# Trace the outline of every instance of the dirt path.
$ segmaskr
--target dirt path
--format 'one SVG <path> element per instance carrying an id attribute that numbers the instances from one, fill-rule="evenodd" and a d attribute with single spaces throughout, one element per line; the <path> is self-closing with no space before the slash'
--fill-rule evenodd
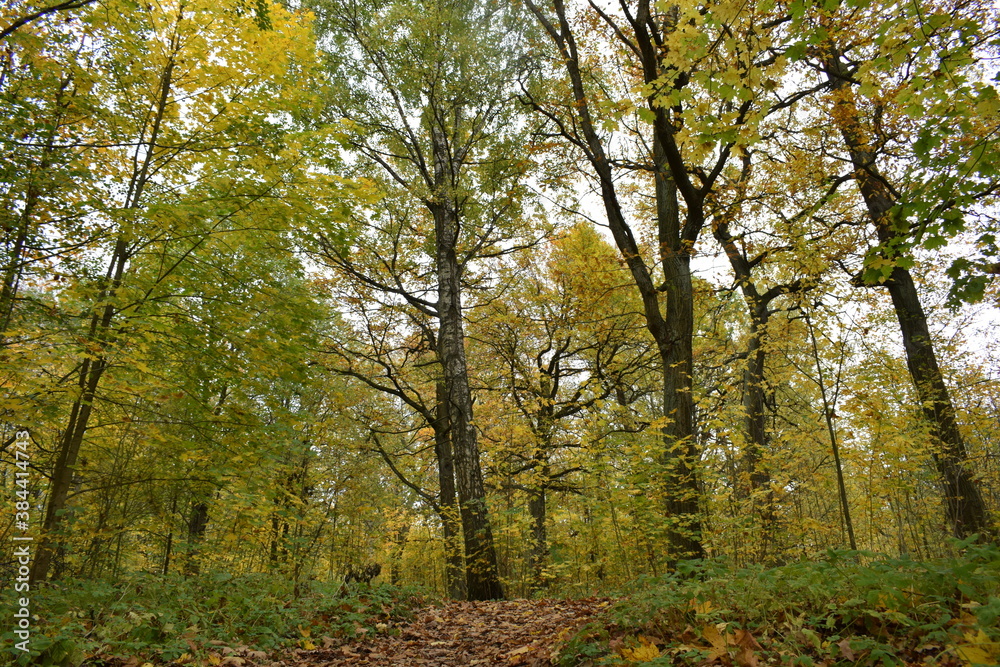
<path id="1" fill-rule="evenodd" d="M 523 600 L 480 602 L 455 602 L 418 611 L 413 621 L 398 628 L 398 633 L 390 628 L 370 639 L 360 639 L 335 647 L 296 651 L 283 664 L 298 667 L 337 667 L 349 665 L 370 666 L 455 667 L 502 665 L 535 667 L 550 664 L 554 645 L 567 638 L 572 632 L 609 603 L 601 599 L 580 600 Z"/>

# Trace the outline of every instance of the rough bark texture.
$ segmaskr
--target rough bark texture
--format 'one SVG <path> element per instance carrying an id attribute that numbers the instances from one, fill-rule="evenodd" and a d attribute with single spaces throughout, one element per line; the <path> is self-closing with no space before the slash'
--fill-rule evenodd
<path id="1" fill-rule="evenodd" d="M 467 596 L 460 515 L 456 499 L 454 464 L 450 432 L 450 422 L 448 410 L 448 397 L 444 382 L 438 382 L 436 386 L 437 399 L 436 418 L 432 425 L 434 431 L 436 456 L 438 464 L 440 514 L 443 526 L 446 557 L 446 580 L 449 596 L 457 600 L 464 600 Z"/>
<path id="2" fill-rule="evenodd" d="M 465 546 L 467 594 L 471 601 L 503 598 L 492 531 L 487 510 L 467 366 L 461 292 L 461 268 L 456 252 L 459 234 L 459 212 L 454 190 L 457 179 L 456 156 L 451 155 L 446 137 L 436 126 L 432 131 L 435 191 L 430 208 L 435 222 L 436 264 L 438 284 L 438 313 L 439 319 L 438 350 L 442 368 L 450 427 L 450 435 Z"/>
<path id="3" fill-rule="evenodd" d="M 700 457 L 694 431 L 694 403 L 692 389 L 694 315 L 693 291 L 690 259 L 693 240 L 685 238 L 680 219 L 676 185 L 667 162 L 664 133 L 669 120 L 661 110 L 654 125 L 655 188 L 660 258 L 664 279 L 661 289 L 666 295 L 665 312 L 656 340 L 663 366 L 663 414 L 666 419 L 663 461 L 669 490 L 666 496 L 667 512 L 671 518 L 677 517 L 671 531 L 671 541 L 680 556 L 702 556 L 701 529 L 698 503 L 700 492 L 697 481 L 696 464 Z"/>
<path id="4" fill-rule="evenodd" d="M 937 444 L 934 460 L 944 488 L 947 521 L 956 537 L 965 537 L 976 533 L 986 535 L 992 532 L 979 486 L 970 470 L 966 447 L 956 422 L 955 410 L 937 360 L 926 317 L 909 269 L 896 265 L 882 284 L 889 292 L 899 324 L 909 372 L 926 418 Z M 856 105 L 849 74 L 838 52 L 832 51 L 824 62 L 827 76 L 835 96 L 834 117 L 854 167 L 856 180 L 879 241 L 890 260 L 894 242 L 906 231 L 895 228 L 889 212 L 896 202 L 878 169 L 876 153 L 869 145 L 867 132 Z"/>

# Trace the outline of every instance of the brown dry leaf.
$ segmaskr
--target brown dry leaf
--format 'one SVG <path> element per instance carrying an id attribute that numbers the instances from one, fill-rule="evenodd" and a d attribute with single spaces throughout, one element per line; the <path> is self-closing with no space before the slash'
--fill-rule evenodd
<path id="1" fill-rule="evenodd" d="M 739 648 L 735 657 L 737 664 L 741 667 L 758 667 L 759 662 L 755 651 L 762 648 L 749 631 L 740 629 L 736 631 L 735 638 L 735 643 Z"/>
<path id="2" fill-rule="evenodd" d="M 711 644 L 714 649 L 725 651 L 727 643 L 725 639 L 715 625 L 706 625 L 702 627 L 702 636 Z"/>
<path id="3" fill-rule="evenodd" d="M 398 634 L 363 632 L 338 648 L 336 639 L 322 638 L 323 648 L 307 655 L 300 651 L 288 650 L 284 664 L 299 667 L 466 667 L 473 665 L 507 665 L 511 667 L 550 667 L 557 642 L 564 642 L 607 602 L 600 599 L 566 601 L 520 600 L 470 603 L 456 602 L 422 610 L 415 615 L 415 620 L 406 625 L 400 624 Z M 312 634 L 318 638 L 334 633 L 320 625 L 313 628 Z"/>
<path id="4" fill-rule="evenodd" d="M 836 644 L 840 648 L 841 653 L 846 660 L 853 662 L 856 658 L 854 653 L 850 645 L 849 639 L 845 638 Z"/>
<path id="5" fill-rule="evenodd" d="M 735 658 L 736 662 L 739 667 L 758 667 L 759 663 L 756 653 L 751 649 L 747 647 L 740 647 L 737 652 Z"/>
<path id="6" fill-rule="evenodd" d="M 528 663 L 530 656 L 529 654 L 537 648 L 536 646 L 524 646 L 507 653 L 507 659 L 511 665 L 524 665 Z"/>

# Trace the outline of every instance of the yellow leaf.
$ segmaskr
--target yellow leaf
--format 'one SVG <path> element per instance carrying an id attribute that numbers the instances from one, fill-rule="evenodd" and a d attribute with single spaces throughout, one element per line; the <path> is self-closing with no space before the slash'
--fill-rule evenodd
<path id="1" fill-rule="evenodd" d="M 991 665 L 995 664 L 989 653 L 981 648 L 971 645 L 956 646 L 956 651 L 961 659 L 968 665 Z"/>
<path id="2" fill-rule="evenodd" d="M 1000 643 L 994 642 L 981 629 L 974 633 L 970 630 L 963 633 L 963 637 L 969 643 L 962 645 L 956 646 L 955 649 L 961 659 L 968 665 L 997 665 L 1000 661 Z"/>
<path id="3" fill-rule="evenodd" d="M 696 614 L 707 614 L 712 610 L 713 606 L 711 601 L 707 600 L 703 602 L 700 602 L 696 599 L 692 599 L 689 603 L 690 607 L 694 610 Z"/>
<path id="4" fill-rule="evenodd" d="M 718 628 L 712 625 L 705 625 L 702 629 L 702 635 L 715 649 L 725 651 L 727 642 L 723 637 Z"/>
<path id="5" fill-rule="evenodd" d="M 316 649 L 316 645 L 307 639 L 300 640 L 300 646 L 305 650 L 312 650 Z"/>
<path id="6" fill-rule="evenodd" d="M 637 637 L 640 645 L 635 648 L 621 648 L 619 652 L 626 660 L 633 662 L 646 662 L 660 657 L 661 653 L 659 649 L 655 644 L 654 639 L 641 635 Z"/>

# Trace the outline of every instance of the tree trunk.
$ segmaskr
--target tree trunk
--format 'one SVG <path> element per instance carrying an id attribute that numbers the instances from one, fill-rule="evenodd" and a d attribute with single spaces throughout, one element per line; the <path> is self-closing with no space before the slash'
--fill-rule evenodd
<path id="1" fill-rule="evenodd" d="M 984 502 L 977 482 L 970 471 L 967 451 L 956 421 L 955 410 L 937 361 L 926 319 L 911 275 L 907 269 L 895 267 L 887 285 L 899 323 L 907 359 L 907 366 L 922 405 L 922 411 L 938 444 L 934 459 L 945 488 L 946 515 L 954 535 L 961 538 L 974 534 L 988 535 L 992 532 Z"/>
<path id="2" fill-rule="evenodd" d="M 200 572 L 200 546 L 207 527 L 209 516 L 209 505 L 202 500 L 194 504 L 188 521 L 187 542 L 187 553 L 185 567 L 185 574 L 195 575 Z"/>
<path id="3" fill-rule="evenodd" d="M 439 492 L 440 514 L 443 526 L 446 563 L 446 584 L 449 596 L 453 599 L 464 600 L 467 594 L 465 576 L 465 570 L 460 513 L 456 501 L 454 462 L 449 429 L 450 425 L 447 390 L 443 381 L 439 381 L 436 386 L 437 399 L 436 418 L 433 424 L 436 457 L 438 462 Z"/>
<path id="4" fill-rule="evenodd" d="M 461 296 L 461 271 L 456 252 L 459 233 L 459 209 L 453 190 L 456 180 L 456 162 L 450 154 L 447 140 L 441 128 L 435 127 L 431 129 L 434 165 L 435 199 L 430 207 L 435 221 L 439 329 L 438 350 L 442 367 L 450 426 L 449 431 L 455 467 L 458 497 L 465 545 L 467 594 L 470 600 L 498 599 L 504 597 L 499 577 L 493 536 L 485 499 L 464 342 L 464 329 Z"/>
<path id="5" fill-rule="evenodd" d="M 850 550 L 857 551 L 857 545 L 849 505 L 839 445 L 833 420 L 836 408 L 836 402 L 830 404 L 814 327 L 807 313 L 805 319 L 809 332 L 813 358 L 816 364 L 816 381 L 821 395 L 823 412 L 832 451 L 838 487 L 838 494 L 843 523 L 847 533 Z"/>
<path id="6" fill-rule="evenodd" d="M 532 535 L 529 553 L 529 568 L 532 574 L 531 591 L 535 592 L 545 587 L 544 571 L 549 559 L 549 550 L 547 540 L 547 490 L 551 480 L 551 472 L 549 461 L 555 426 L 555 408 L 559 383 L 557 354 L 547 368 L 542 362 L 542 358 L 538 357 L 539 384 L 538 389 L 539 406 L 535 414 L 532 429 L 535 440 L 535 447 L 532 457 L 532 468 L 538 480 L 529 490 L 528 510 L 532 520 Z"/>
<path id="7" fill-rule="evenodd" d="M 537 488 L 530 490 L 528 505 L 529 513 L 532 519 L 532 537 L 529 554 L 529 565 L 532 575 L 532 592 L 537 592 L 545 587 L 545 569 L 549 557 L 546 522 L 547 518 L 547 507 L 546 488 L 543 482 Z M 547 469 L 543 471 L 543 475 L 548 473 Z"/>
<path id="8" fill-rule="evenodd" d="M 694 314 L 693 286 L 690 265 L 691 243 L 685 239 L 682 230 L 676 185 L 671 175 L 664 146 L 662 125 L 670 122 L 662 110 L 657 113 L 654 139 L 655 189 L 660 257 L 664 280 L 661 290 L 666 294 L 665 313 L 653 333 L 661 356 L 663 371 L 663 415 L 666 419 L 663 459 L 667 489 L 666 506 L 670 528 L 669 538 L 674 551 L 671 560 L 703 557 L 701 534 L 702 530 L 699 507 L 700 491 L 697 476 L 697 463 L 700 458 L 698 444 L 694 434 L 694 402 L 692 388 Z"/>
<path id="9" fill-rule="evenodd" d="M 697 472 L 700 454 L 694 435 L 692 381 L 693 292 L 689 259 L 704 223 L 704 190 L 693 185 L 674 137 L 676 129 L 667 109 L 661 107 L 655 95 L 647 100 L 655 116 L 653 128 L 653 159 L 660 261 L 664 275 L 663 286 L 656 287 L 617 194 L 614 172 L 601 135 L 595 128 L 575 38 L 563 0 L 554 0 L 555 23 L 531 0 L 525 2 L 558 48 L 569 80 L 574 104 L 572 121 L 561 127 L 561 132 L 583 151 L 599 183 L 610 231 L 642 299 L 645 324 L 658 347 L 663 366 L 663 414 L 665 422 L 660 486 L 668 522 L 669 562 L 703 556 Z M 658 89 L 665 73 L 662 61 L 664 37 L 658 22 L 652 18 L 650 1 L 641 0 L 628 18 L 634 49 L 645 83 Z M 682 225 L 678 203 L 679 191 L 686 202 L 686 215 Z M 666 294 L 666 317 L 661 310 L 662 293 Z M 537 109 L 548 116 L 551 112 L 537 105 Z"/>
<path id="10" fill-rule="evenodd" d="M 405 549 L 407 539 L 411 526 L 407 523 L 396 530 L 393 536 L 393 544 L 390 556 L 390 583 L 394 586 L 399 586 L 402 580 L 401 576 L 402 572 L 402 560 Z"/>
<path id="11" fill-rule="evenodd" d="M 59 452 L 52 473 L 49 489 L 49 497 L 42 525 L 42 539 L 32 569 L 32 581 L 42 581 L 47 577 L 53 554 L 53 540 L 62 523 L 77 461 L 93 408 L 99 383 L 108 365 L 104 347 L 110 343 L 108 336 L 116 310 L 113 305 L 109 304 L 92 315 L 87 340 L 100 351 L 95 357 L 85 357 L 81 363 L 78 383 L 79 393 L 71 409 L 69 420 L 61 438 Z M 98 296 L 98 302 L 103 301 L 115 294 L 121 283 L 128 257 L 127 250 L 124 240 L 118 240 L 106 278 L 110 283 Z"/>
<path id="12" fill-rule="evenodd" d="M 746 417 L 747 444 L 743 458 L 746 481 L 738 480 L 736 486 L 738 495 L 751 497 L 752 510 L 761 516 L 762 542 L 754 557 L 760 562 L 767 560 L 769 547 L 774 538 L 777 520 L 774 495 L 768 470 L 760 464 L 770 445 L 770 439 L 766 426 L 766 399 L 767 389 L 764 376 L 767 357 L 764 339 L 771 314 L 770 303 L 780 295 L 804 289 L 801 281 L 796 280 L 788 284 L 774 285 L 762 295 L 752 279 L 753 264 L 737 244 L 725 223 L 715 225 L 714 234 L 727 256 L 746 303 L 750 329 L 743 383 L 743 404 Z"/>
<path id="13" fill-rule="evenodd" d="M 974 534 L 993 535 L 978 483 L 971 473 L 965 444 L 956 422 L 956 413 L 937 361 L 925 314 L 909 269 L 896 265 L 882 285 L 888 289 L 899 324 L 909 372 L 926 418 L 937 445 L 934 460 L 944 488 L 947 520 L 954 535 L 961 538 Z M 834 94 L 834 118 L 851 158 L 857 182 L 884 253 L 894 261 L 892 246 L 905 231 L 895 226 L 889 212 L 896 203 L 876 165 L 877 154 L 869 147 L 866 129 L 857 108 L 847 71 L 838 52 L 832 51 L 825 60 L 826 73 Z"/>
<path id="14" fill-rule="evenodd" d="M 59 451 L 50 482 L 48 503 L 42 527 L 42 537 L 31 574 L 32 581 L 43 581 L 48 575 L 53 553 L 52 540 L 61 524 L 80 448 L 87 430 L 99 383 L 108 366 L 105 347 L 111 343 L 111 326 L 117 310 L 113 304 L 109 303 L 92 314 L 86 341 L 91 348 L 81 362 L 79 381 L 80 392 L 72 407 L 68 424 L 61 439 Z M 136 167 L 129 182 L 123 209 L 138 209 L 146 185 L 149 179 L 154 152 L 169 100 L 174 62 L 172 53 L 161 75 L 158 100 L 153 110 L 152 124 L 147 139 L 144 126 L 136 146 Z M 131 255 L 124 237 L 117 240 L 103 285 L 95 303 L 104 303 L 115 296 L 122 284 L 125 270 Z M 145 147 L 146 151 L 142 159 L 138 159 L 139 151 Z M 177 51 L 176 37 L 171 45 Z"/>

